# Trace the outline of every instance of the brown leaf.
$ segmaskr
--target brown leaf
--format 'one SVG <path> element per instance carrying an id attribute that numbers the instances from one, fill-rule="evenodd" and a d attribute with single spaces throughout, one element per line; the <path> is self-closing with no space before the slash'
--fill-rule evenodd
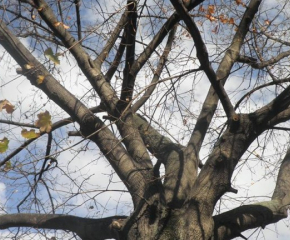
<path id="1" fill-rule="evenodd" d="M 16 109 L 14 109 L 14 105 L 12 105 L 9 101 L 5 99 L 6 100 L 0 100 L 0 110 L 1 112 L 4 108 L 8 114 L 14 113 L 12 112 Z"/>

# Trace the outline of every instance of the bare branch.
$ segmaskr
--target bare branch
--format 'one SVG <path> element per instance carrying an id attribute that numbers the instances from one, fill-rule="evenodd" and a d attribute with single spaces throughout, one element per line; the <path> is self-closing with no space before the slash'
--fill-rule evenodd
<path id="1" fill-rule="evenodd" d="M 30 80 L 31 84 L 39 88 L 52 100 L 63 109 L 76 121 L 80 124 L 82 133 L 86 136 L 89 136 L 91 140 L 97 144 L 102 152 L 110 162 L 112 166 L 133 195 L 133 201 L 137 203 L 140 199 L 139 196 L 143 196 L 145 183 L 143 176 L 138 172 L 133 164 L 131 157 L 119 141 L 101 120 L 97 117 L 82 103 L 59 83 L 45 68 L 24 46 L 8 29 L 2 20 L 0 23 L 0 43 L 18 63 L 24 70 L 27 63 L 34 68 L 24 71 L 24 75 Z M 40 84 L 37 83 L 38 75 L 45 76 L 44 81 Z M 20 151 L 18 148 L 17 153 Z M 120 160 L 120 155 L 122 156 Z"/>
<path id="2" fill-rule="evenodd" d="M 244 99 L 250 97 L 250 95 L 257 91 L 258 90 L 259 90 L 266 87 L 274 85 L 277 85 L 288 82 L 290 81 L 290 78 L 285 78 L 287 79 L 282 79 L 273 81 L 268 83 L 263 84 L 253 89 L 247 93 L 243 96 L 241 98 L 236 104 L 234 108 L 237 109 L 241 103 Z"/>
<path id="3" fill-rule="evenodd" d="M 90 82 L 93 87 L 97 92 L 102 99 L 105 104 L 113 111 L 114 111 L 118 98 L 116 94 L 109 84 L 105 79 L 99 67 L 96 66 L 93 61 L 83 49 L 80 43 L 76 41 L 70 33 L 61 25 L 55 24 L 58 22 L 52 10 L 45 1 L 41 0 L 34 0 L 35 4 L 39 10 L 39 13 L 42 18 L 54 33 L 58 37 L 59 37 L 64 44 L 73 55 L 77 61 L 79 66 Z"/>
<path id="4" fill-rule="evenodd" d="M 124 108 L 127 104 L 131 102 L 135 83 L 135 75 L 131 74 L 131 68 L 135 60 L 135 41 L 137 29 L 137 1 L 128 0 L 128 22 L 125 28 L 126 49 L 125 66 L 123 72 L 123 80 L 120 101 Z"/>
<path id="5" fill-rule="evenodd" d="M 135 112 L 147 101 L 153 92 L 156 87 L 158 81 L 162 72 L 164 66 L 167 60 L 169 54 L 171 50 L 172 45 L 176 31 L 177 27 L 177 25 L 174 26 L 172 30 L 171 30 L 168 38 L 167 43 L 164 49 L 163 53 L 160 58 L 159 63 L 156 70 L 155 70 L 153 79 L 152 80 L 150 85 L 147 89 L 143 95 L 132 107 L 132 111 Z"/>
<path id="6" fill-rule="evenodd" d="M 32 124 L 17 122 L 8 120 L 0 119 L 0 123 L 2 123 L 16 126 L 25 127 L 34 128 L 38 128 L 33 124 Z"/>
<path id="7" fill-rule="evenodd" d="M 261 62 L 253 61 L 253 59 L 249 58 L 241 57 L 241 56 L 236 60 L 239 62 L 247 63 L 249 65 L 253 68 L 256 69 L 262 69 L 266 67 L 270 66 L 277 63 L 282 59 L 289 56 L 290 55 L 290 51 L 287 51 L 283 52 L 274 57 L 269 60 Z"/>
<path id="8" fill-rule="evenodd" d="M 116 42 L 121 32 L 128 20 L 127 21 L 128 15 L 128 11 L 125 11 L 122 15 L 118 23 L 107 42 L 105 46 L 98 57 L 93 61 L 100 67 L 104 61 L 107 57 L 110 51 Z M 120 44 L 120 46 L 122 45 L 124 44 Z M 118 54 L 119 50 L 117 53 Z"/>
<path id="9" fill-rule="evenodd" d="M 242 206 L 221 214 L 214 216 L 215 227 L 214 234 L 215 239 L 231 239 L 240 236 L 241 232 L 258 227 L 265 228 L 266 225 L 277 222 L 282 219 L 288 217 L 287 211 L 290 205 L 290 150 L 288 150 L 287 153 L 282 162 L 279 172 L 275 189 L 271 201 L 257 203 L 255 204 Z"/>
<path id="10" fill-rule="evenodd" d="M 246 35 L 249 30 L 250 25 L 254 17 L 258 10 L 261 1 L 257 0 L 252 0 L 249 4 L 237 29 L 236 33 L 219 66 L 217 72 L 217 81 L 221 81 L 223 85 L 225 84 L 233 65 L 236 61 L 239 55 L 240 50 Z M 211 86 L 204 102 L 195 126 L 185 152 L 186 159 L 198 159 L 198 155 L 204 139 L 205 135 L 210 124 L 216 109 L 219 98 L 215 93 L 215 89 Z"/>
<path id="11" fill-rule="evenodd" d="M 166 36 L 176 23 L 181 19 L 177 12 L 175 12 L 164 24 L 157 34 L 154 36 L 152 40 L 145 49 L 136 60 L 131 68 L 131 75 L 136 76 L 137 74 L 144 65 L 159 44 L 163 41 Z M 196 0 L 194 1 L 188 1 L 190 2 L 188 6 L 188 11 L 192 10 L 193 8 L 197 6 L 202 2 L 205 0 Z"/>
<path id="12" fill-rule="evenodd" d="M 117 238 L 117 228 L 115 221 L 121 222 L 127 218 L 126 216 L 118 216 L 110 217 L 99 219 L 92 219 L 77 217 L 69 215 L 53 214 L 28 214 L 8 214 L 0 216 L 0 229 L 6 229 L 12 227 L 28 227 L 49 229 L 66 230 L 71 231 L 79 235 L 82 239 L 91 240 L 100 240 L 113 238 Z"/>
<path id="13" fill-rule="evenodd" d="M 217 81 L 217 77 L 210 63 L 207 49 L 202 39 L 200 32 L 197 27 L 195 23 L 189 14 L 182 2 L 178 0 L 171 0 L 171 2 L 187 26 L 191 35 L 194 40 L 196 47 L 197 56 L 200 62 L 202 68 L 205 72 L 214 89 L 220 100 L 223 106 L 225 112 L 228 118 L 229 119 L 233 117 L 235 113 L 234 114 L 234 109 L 226 92 L 221 81 Z"/>

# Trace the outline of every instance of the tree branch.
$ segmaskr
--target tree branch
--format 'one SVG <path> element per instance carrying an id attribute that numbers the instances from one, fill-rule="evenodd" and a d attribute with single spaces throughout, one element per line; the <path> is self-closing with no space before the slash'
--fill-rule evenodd
<path id="1" fill-rule="evenodd" d="M 60 38 L 63 43 L 76 59 L 80 68 L 87 78 L 102 100 L 109 108 L 113 112 L 118 101 L 119 100 L 115 92 L 110 85 L 105 79 L 100 69 L 88 55 L 83 49 L 80 43 L 76 41 L 73 37 L 61 24 L 59 25 L 56 24 L 58 21 L 51 8 L 47 4 L 44 0 L 34 0 L 35 5 L 36 5 L 40 15 L 45 22 L 58 38 Z"/>
<path id="2" fill-rule="evenodd" d="M 107 57 L 110 51 L 114 45 L 119 36 L 121 31 L 124 27 L 128 20 L 127 21 L 128 15 L 128 11 L 125 11 L 122 15 L 117 25 L 112 33 L 110 37 L 107 41 L 105 46 L 98 57 L 93 61 L 97 64 L 97 66 L 101 67 L 102 64 Z M 118 52 L 117 53 L 118 55 Z"/>
<path id="3" fill-rule="evenodd" d="M 240 57 L 236 60 L 239 62 L 247 63 L 249 65 L 253 68 L 256 69 L 262 69 L 269 66 L 274 64 L 278 62 L 282 59 L 289 56 L 290 55 L 290 51 L 286 51 L 281 53 L 269 60 L 258 63 L 255 61 L 250 60 L 252 59 Z"/>
<path id="4" fill-rule="evenodd" d="M 192 172 L 192 167 L 193 162 L 191 161 L 185 162 L 183 151 L 184 147 L 174 143 L 168 138 L 163 136 L 148 123 L 145 119 L 138 115 L 134 115 L 134 124 L 138 129 L 146 146 L 151 153 L 158 159 L 157 164 L 163 163 L 165 167 L 165 176 L 164 183 L 165 199 L 167 204 L 173 207 L 177 208 L 182 206 L 190 191 L 190 190 L 194 183 L 195 176 Z"/>
<path id="5" fill-rule="evenodd" d="M 258 124 L 263 125 L 268 124 L 268 120 L 269 121 L 288 108 L 289 108 L 290 102 L 290 86 L 287 87 L 287 88 L 274 99 L 269 103 L 263 107 L 259 109 L 252 114 L 255 117 Z"/>
<path id="6" fill-rule="evenodd" d="M 42 90 L 46 95 L 70 115 L 73 120 L 77 121 L 80 125 L 83 135 L 89 138 L 98 145 L 103 154 L 108 160 L 120 178 L 125 184 L 132 195 L 133 202 L 137 203 L 143 195 L 145 191 L 145 179 L 134 165 L 133 160 L 121 143 L 107 127 L 107 126 L 73 95 L 60 84 L 47 70 L 24 46 L 8 29 L 2 20 L 0 23 L 0 43 L 15 60 L 26 71 L 23 71 L 24 75 L 30 80 L 31 84 Z M 40 84 L 37 83 L 38 75 L 45 76 L 44 81 Z M 27 63 L 33 69 L 26 70 Z"/>
<path id="7" fill-rule="evenodd" d="M 171 30 L 165 47 L 163 53 L 160 58 L 159 63 L 156 70 L 155 70 L 153 79 L 152 80 L 150 85 L 146 90 L 142 97 L 132 106 L 132 111 L 135 112 L 143 105 L 144 105 L 151 95 L 156 87 L 161 74 L 167 60 L 169 54 L 171 50 L 172 45 L 176 31 L 177 27 L 177 25 L 174 26 L 172 30 Z"/>
<path id="8" fill-rule="evenodd" d="M 276 186 L 271 201 L 257 203 L 255 204 L 242 206 L 224 213 L 214 216 L 215 227 L 214 234 L 215 239 L 231 239 L 239 236 L 242 232 L 246 230 L 255 228 L 260 227 L 264 228 L 267 224 L 275 223 L 284 218 L 288 217 L 287 211 L 290 205 L 290 150 L 289 148 L 282 162 L 278 175 Z"/>
<path id="9" fill-rule="evenodd" d="M 145 49 L 136 60 L 131 68 L 131 75 L 136 76 L 137 74 L 144 65 L 151 55 L 155 50 L 159 44 L 163 41 L 166 36 L 176 23 L 181 19 L 177 12 L 176 12 L 172 14 L 172 15 L 164 24 L 159 31 L 153 38 L 152 40 Z M 188 6 L 188 11 L 192 10 L 193 8 L 197 6 L 202 2 L 205 0 L 196 0 L 194 1 L 189 1 L 190 3 Z"/>
<path id="10" fill-rule="evenodd" d="M 0 215 L 0 229 L 6 229 L 12 227 L 28 227 L 50 229 L 62 230 L 66 230 L 71 231 L 75 233 L 84 240 L 101 240 L 114 238 L 118 238 L 117 230 L 119 230 L 118 228 L 127 217 L 125 216 L 118 216 L 110 217 L 99 219 L 93 219 L 77 217 L 69 215 L 53 214 L 28 214 L 10 214 Z M 116 224 L 119 223 L 119 226 Z"/>
<path id="11" fill-rule="evenodd" d="M 258 10 L 261 0 L 252 0 L 249 4 L 245 12 L 237 29 L 236 33 L 219 66 L 216 74 L 217 76 L 217 81 L 220 81 L 224 85 L 229 75 L 231 70 L 239 55 L 240 50 L 244 41 L 245 36 L 249 30 L 250 25 L 254 17 Z M 217 105 L 219 99 L 213 87 L 211 86 L 204 102 L 200 113 L 190 139 L 188 143 L 187 147 L 185 151 L 185 161 L 189 161 L 191 160 L 198 161 L 199 158 L 198 155 L 202 145 L 205 135 L 214 115 Z M 197 167 L 196 168 L 194 172 L 197 172 Z M 197 161 L 196 166 L 199 165 Z"/>
<path id="12" fill-rule="evenodd" d="M 135 41 L 137 29 L 137 1 L 133 0 L 129 0 L 127 1 L 128 7 L 128 22 L 125 28 L 126 47 L 126 51 L 125 66 L 123 72 L 123 80 L 120 100 L 123 106 L 125 107 L 131 102 L 135 83 L 135 79 L 136 75 L 132 75 L 131 72 L 131 68 L 134 62 L 135 58 Z"/>
<path id="13" fill-rule="evenodd" d="M 217 81 L 217 77 L 209 61 L 208 52 L 206 46 L 203 41 L 199 30 L 183 4 L 181 0 L 171 0 L 171 2 L 181 17 L 184 21 L 195 43 L 196 47 L 197 56 L 202 68 L 206 74 L 221 102 L 228 119 L 230 119 L 235 115 L 234 109 L 226 92 L 221 81 Z"/>
<path id="14" fill-rule="evenodd" d="M 236 104 L 234 108 L 237 109 L 243 100 L 248 97 L 256 91 L 269 86 L 282 84 L 283 83 L 290 82 L 290 78 L 285 78 L 287 79 L 275 80 L 277 81 L 272 81 L 268 83 L 263 84 L 253 89 L 240 98 L 240 99 Z"/>

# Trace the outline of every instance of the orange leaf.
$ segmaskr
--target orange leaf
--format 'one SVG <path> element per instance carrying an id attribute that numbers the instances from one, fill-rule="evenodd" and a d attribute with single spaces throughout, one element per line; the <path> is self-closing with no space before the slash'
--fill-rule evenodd
<path id="1" fill-rule="evenodd" d="M 207 18 L 211 21 L 217 21 L 217 19 L 211 15 L 207 14 L 204 16 Z"/>
<path id="2" fill-rule="evenodd" d="M 208 13 L 210 14 L 214 14 L 215 10 L 215 6 L 213 5 L 209 5 L 208 8 Z"/>
<path id="3" fill-rule="evenodd" d="M 230 24 L 234 25 L 235 23 L 233 18 L 230 18 L 228 22 Z"/>

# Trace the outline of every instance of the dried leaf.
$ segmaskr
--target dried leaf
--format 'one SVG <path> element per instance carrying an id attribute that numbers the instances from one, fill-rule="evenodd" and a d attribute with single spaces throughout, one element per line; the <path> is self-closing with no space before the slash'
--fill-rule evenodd
<path id="1" fill-rule="evenodd" d="M 51 116 L 48 111 L 46 111 L 37 115 L 38 116 L 38 120 L 35 123 L 36 126 L 40 128 L 40 132 L 48 132 L 46 133 L 50 132 L 52 127 Z"/>
<path id="2" fill-rule="evenodd" d="M 9 101 L 5 99 L 6 100 L 0 100 L 0 113 L 4 108 L 8 114 L 14 113 L 12 112 L 16 109 L 14 109 L 14 105 L 12 105 Z"/>
<path id="3" fill-rule="evenodd" d="M 228 22 L 230 24 L 234 25 L 235 23 L 233 18 L 230 18 Z"/>
<path id="4" fill-rule="evenodd" d="M 214 14 L 215 10 L 215 6 L 213 5 L 209 5 L 208 8 L 208 13 L 210 14 Z"/>

